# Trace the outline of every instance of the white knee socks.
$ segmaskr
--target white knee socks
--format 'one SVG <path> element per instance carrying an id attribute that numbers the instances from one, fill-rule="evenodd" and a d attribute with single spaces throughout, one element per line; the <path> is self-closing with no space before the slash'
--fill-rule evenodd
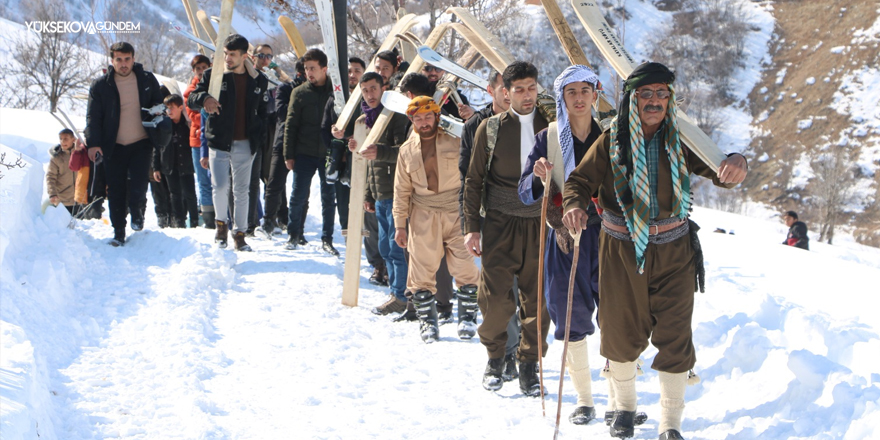
<path id="1" fill-rule="evenodd" d="M 591 374 L 589 365 L 587 341 L 585 337 L 583 340 L 569 343 L 568 349 L 566 355 L 567 368 L 575 389 L 578 395 L 577 406 L 581 406 L 594 407 L 594 403 L 591 388 Z"/>
<path id="2" fill-rule="evenodd" d="M 611 377 L 609 381 L 613 390 L 615 402 L 614 410 L 627 411 L 635 411 L 637 407 L 637 396 L 635 386 L 637 362 L 620 362 L 610 361 L 610 367 Z"/>
<path id="3" fill-rule="evenodd" d="M 659 372 L 660 388 L 660 397 L 661 413 L 658 432 L 663 433 L 671 429 L 681 431 L 681 422 L 683 410 L 685 406 L 684 401 L 685 391 L 687 384 L 687 372 L 681 373 L 673 373 Z"/>

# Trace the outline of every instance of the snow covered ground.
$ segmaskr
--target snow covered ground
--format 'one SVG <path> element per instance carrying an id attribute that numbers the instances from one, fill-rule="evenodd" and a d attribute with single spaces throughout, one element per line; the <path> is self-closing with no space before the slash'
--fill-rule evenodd
<path id="1" fill-rule="evenodd" d="M 159 230 L 151 213 L 145 231 L 134 233 L 125 248 L 110 248 L 111 228 L 100 221 L 80 222 L 74 230 L 67 229 L 67 211 L 51 208 L 40 215 L 46 146 L 58 130 L 42 129 L 52 118 L 36 112 L 17 114 L 4 110 L 0 117 L 0 142 L 37 156 L 26 169 L 3 170 L 0 197 L 0 436 L 4 439 L 186 439 L 519 438 L 552 436 L 562 343 L 551 340 L 545 367 L 547 417 L 542 417 L 540 400 L 522 397 L 515 382 L 493 394 L 479 386 L 487 357 L 479 341 L 459 341 L 451 324 L 441 327 L 441 343 L 426 345 L 418 339 L 416 323 L 393 323 L 368 311 L 384 300 L 385 292 L 366 283 L 369 271 L 364 260 L 359 306 L 351 309 L 340 304 L 343 262 L 312 248 L 298 252 L 283 251 L 282 241 L 251 240 L 256 252 L 239 254 L 213 248 L 210 230 Z M 880 349 L 880 319 L 873 299 L 880 274 L 880 250 L 844 242 L 834 246 L 812 243 L 810 253 L 780 245 L 786 229 L 777 218 L 758 219 L 697 208 L 693 216 L 700 226 L 707 267 L 707 293 L 698 295 L 693 323 L 701 384 L 688 388 L 684 430 L 688 439 L 871 439 L 880 427 L 880 378 L 876 366 Z M 659 409 L 658 374 L 649 368 L 637 381 L 641 407 L 651 419 L 636 431 L 636 439 L 656 438 Z M 563 438 L 607 438 L 607 429 L 600 421 L 581 428 L 565 421 L 577 398 L 567 381 L 563 398 Z M 605 412 L 608 382 L 600 376 L 599 338 L 594 334 L 589 340 L 597 411 Z M 308 219 L 306 239 L 318 244 L 316 208 Z M 649 347 L 643 357 L 649 366 L 656 351 Z M 712 233 L 717 227 L 735 231 L 735 235 Z M 17 152 L 4 145 L 2 151 L 17 157 Z M 345 247 L 337 229 L 336 247 Z M 315 189 L 311 206 L 321 203 Z"/>

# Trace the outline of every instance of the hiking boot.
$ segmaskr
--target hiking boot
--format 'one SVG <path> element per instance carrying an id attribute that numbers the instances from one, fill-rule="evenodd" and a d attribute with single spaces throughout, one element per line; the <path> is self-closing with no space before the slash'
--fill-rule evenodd
<path id="1" fill-rule="evenodd" d="M 678 431 L 674 429 L 671 429 L 659 435 L 659 440 L 683 440 L 683 438 L 679 431 Z"/>
<path id="2" fill-rule="evenodd" d="M 125 240 L 125 228 L 114 229 L 114 238 L 108 243 L 114 247 L 119 247 L 124 246 Z"/>
<path id="3" fill-rule="evenodd" d="M 322 250 L 327 253 L 333 256 L 337 257 L 341 256 L 338 250 L 334 248 L 333 243 L 332 245 L 332 240 L 328 239 L 323 239 L 322 242 Z"/>
<path id="4" fill-rule="evenodd" d="M 251 238 L 251 237 L 255 238 L 255 232 L 256 226 L 249 226 L 244 233 L 245 233 L 245 237 Z"/>
<path id="5" fill-rule="evenodd" d="M 505 367 L 502 375 L 502 379 L 506 382 L 509 382 L 519 377 L 519 373 L 517 369 L 515 353 L 511 353 L 504 356 L 505 363 Z"/>
<path id="6" fill-rule="evenodd" d="M 491 391 L 497 391 L 503 386 L 502 373 L 504 369 L 505 359 L 503 358 L 489 359 L 486 369 L 483 376 L 482 384 L 484 389 Z"/>
<path id="7" fill-rule="evenodd" d="M 234 246 L 235 251 L 246 252 L 251 252 L 252 248 L 246 243 L 245 238 L 246 233 L 242 231 L 238 231 L 233 234 Z"/>
<path id="8" fill-rule="evenodd" d="M 227 222 L 217 220 L 216 225 L 215 242 L 219 248 L 224 249 L 227 247 L 228 237 L 228 226 Z"/>
<path id="9" fill-rule="evenodd" d="M 377 315 L 386 315 L 392 313 L 400 313 L 406 310 L 407 302 L 401 300 L 397 298 L 395 294 L 390 294 L 387 301 L 381 305 L 372 309 L 371 312 Z"/>
<path id="10" fill-rule="evenodd" d="M 307 245 L 308 245 L 309 242 L 305 239 L 303 235 L 301 235 L 297 238 L 296 242 L 298 246 L 303 247 Z"/>
<path id="11" fill-rule="evenodd" d="M 634 427 L 635 411 L 623 411 L 619 410 L 615 412 L 614 417 L 610 426 L 610 436 L 617 438 L 630 438 L 634 436 Z"/>
<path id="12" fill-rule="evenodd" d="M 393 319 L 392 320 L 393 322 L 412 321 L 417 321 L 418 317 L 412 300 L 407 300 L 406 305 L 406 310 L 402 313 Z"/>
<path id="13" fill-rule="evenodd" d="M 373 272 L 369 279 L 369 283 L 378 286 L 388 287 L 387 277 L 388 279 L 387 270 L 385 266 L 381 266 L 379 267 L 375 267 Z"/>
<path id="14" fill-rule="evenodd" d="M 474 284 L 460 287 L 457 293 L 458 309 L 458 335 L 460 339 L 467 340 L 475 336 L 477 329 L 476 316 L 477 318 L 477 288 Z"/>
<path id="15" fill-rule="evenodd" d="M 291 237 L 287 242 L 285 245 L 285 249 L 288 250 L 296 250 L 300 248 L 300 246 L 297 239 Z"/>
<path id="16" fill-rule="evenodd" d="M 423 342 L 428 343 L 439 341 L 439 336 L 438 315 L 435 296 L 429 291 L 424 290 L 414 293 L 412 300 L 414 305 L 420 322 L 420 335 Z"/>
<path id="17" fill-rule="evenodd" d="M 538 362 L 525 362 L 521 361 L 519 365 L 519 383 L 522 393 L 531 397 L 536 397 L 541 395 L 541 387 L 538 372 L 539 367 Z M 544 390 L 544 394 L 546 394 L 546 390 Z"/>
<path id="18" fill-rule="evenodd" d="M 569 416 L 569 420 L 572 424 L 581 425 L 586 425 L 596 417 L 596 412 L 594 408 L 595 407 L 581 406 L 576 408 L 574 412 Z"/>
<path id="19" fill-rule="evenodd" d="M 144 226 L 144 222 L 143 218 L 138 218 L 140 219 L 132 219 L 131 222 L 131 228 L 135 231 L 139 231 L 143 230 Z M 166 224 L 167 222 L 167 216 L 166 218 Z"/>
<path id="20" fill-rule="evenodd" d="M 648 420 L 648 415 L 644 412 L 636 412 L 634 420 L 634 425 L 641 425 Z M 606 411 L 604 417 L 605 425 L 610 426 L 613 420 L 616 411 Z"/>

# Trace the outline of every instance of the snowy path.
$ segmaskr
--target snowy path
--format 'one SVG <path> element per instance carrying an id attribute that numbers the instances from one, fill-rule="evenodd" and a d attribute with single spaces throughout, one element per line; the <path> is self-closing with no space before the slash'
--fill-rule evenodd
<path id="1" fill-rule="evenodd" d="M 453 324 L 441 327 L 441 343 L 426 345 L 417 337 L 417 323 L 395 323 L 368 310 L 383 301 L 386 293 L 366 283 L 367 267 L 363 269 L 359 307 L 341 306 L 342 261 L 318 251 L 315 233 L 306 234 L 313 246 L 300 252 L 284 251 L 282 240 L 252 240 L 253 254 L 214 249 L 210 230 L 158 230 L 151 224 L 121 249 L 106 246 L 111 229 L 99 222 L 87 222 L 70 232 L 59 213 L 53 211 L 11 242 L 17 257 L 4 260 L 3 355 L 0 380 L 3 402 L 3 438 L 96 439 L 301 439 L 404 438 L 447 439 L 548 437 L 552 435 L 562 343 L 551 341 L 545 367 L 547 417 L 542 417 L 540 400 L 521 397 L 516 381 L 491 394 L 479 386 L 486 358 L 480 341 L 458 341 Z M 707 294 L 697 294 L 694 325 L 701 384 L 688 389 L 684 428 L 688 439 L 865 439 L 880 428 L 880 375 L 876 371 L 880 324 L 868 293 L 880 275 L 876 250 L 819 245 L 809 253 L 779 245 L 780 225 L 697 208 L 707 266 Z M 646 373 L 637 380 L 641 408 L 651 419 L 636 431 L 636 439 L 656 439 L 659 392 L 657 374 L 649 367 L 656 350 L 645 351 Z M 582 428 L 565 421 L 577 400 L 567 381 L 563 399 L 562 438 L 609 438 L 601 421 Z M 601 415 L 607 407 L 607 381 L 600 377 L 599 334 L 588 338 L 597 410 Z M 736 225 L 737 235 L 712 234 L 711 229 Z M 306 231 L 317 230 L 318 219 L 310 216 Z"/>

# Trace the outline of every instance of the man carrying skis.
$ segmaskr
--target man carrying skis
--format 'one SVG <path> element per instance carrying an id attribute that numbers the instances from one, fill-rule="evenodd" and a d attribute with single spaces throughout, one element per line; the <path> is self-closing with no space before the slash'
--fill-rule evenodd
<path id="1" fill-rule="evenodd" d="M 545 180 L 550 186 L 547 220 L 552 227 L 548 234 L 545 247 L 545 267 L 544 290 L 549 314 L 555 325 L 555 340 L 563 340 L 565 336 L 569 283 L 572 267 L 574 240 L 562 223 L 561 192 L 565 181 L 602 132 L 591 116 L 591 108 L 597 97 L 596 86 L 599 78 L 590 68 L 580 65 L 567 67 L 554 82 L 557 119 L 549 127 L 536 135 L 535 145 L 529 156 L 519 184 L 519 197 L 524 204 L 533 205 L 543 197 Z M 593 220 L 580 238 L 578 264 L 573 292 L 569 344 L 566 354 L 566 366 L 578 396 L 577 407 L 568 419 L 575 424 L 586 424 L 595 417 L 586 337 L 594 333 L 595 329 L 592 319 L 598 295 L 598 239 L 600 227 L 594 204 L 589 203 L 589 212 Z"/>
<path id="2" fill-rule="evenodd" d="M 197 87 L 190 95 L 187 104 L 194 110 L 205 109 L 207 117 L 202 120 L 209 151 L 209 164 L 212 182 L 212 196 L 215 208 L 216 226 L 215 242 L 222 248 L 227 247 L 229 224 L 229 191 L 232 187 L 234 210 L 234 230 L 233 237 L 236 251 L 252 251 L 251 247 L 245 242 L 245 232 L 248 226 L 248 212 L 250 177 L 254 156 L 265 141 L 267 95 L 268 79 L 245 61 L 249 42 L 241 35 L 232 34 L 224 42 L 225 65 L 212 68 L 224 68 L 220 97 L 209 96 L 211 69 L 205 71 Z"/>
<path id="3" fill-rule="evenodd" d="M 691 172 L 711 179 L 715 185 L 730 188 L 742 182 L 748 170 L 743 155 L 733 154 L 723 161 L 717 174 L 681 143 L 672 84 L 676 75 L 660 63 L 645 63 L 636 68 L 626 80 L 618 114 L 609 131 L 601 136 L 565 182 L 563 223 L 569 230 L 586 229 L 588 222 L 587 208 L 592 195 L 597 194 L 602 214 L 602 233 L 599 238 L 599 284 L 600 304 L 598 322 L 602 329 L 600 351 L 610 362 L 611 381 L 616 401 L 616 410 L 610 429 L 612 437 L 633 437 L 637 399 L 635 384 L 638 358 L 650 341 L 659 350 L 651 367 L 659 372 L 661 415 L 659 424 L 660 440 L 681 439 L 681 421 L 688 375 L 696 360 L 691 327 L 696 279 L 702 268 L 695 268 L 695 263 L 703 260 L 695 253 L 696 225 L 688 220 Z"/>
<path id="4" fill-rule="evenodd" d="M 410 137 L 400 148 L 394 183 L 393 218 L 396 230 L 395 241 L 402 248 L 407 248 L 410 254 L 407 289 L 411 293 L 420 322 L 421 339 L 427 343 L 439 340 L 438 314 L 435 296 L 437 288 L 435 275 L 445 254 L 449 270 L 459 287 L 458 296 L 458 334 L 461 339 L 471 339 L 476 333 L 477 283 L 480 277 L 473 256 L 466 251 L 459 226 L 460 218 L 458 203 L 459 178 L 455 168 L 458 158 L 459 141 L 439 128 L 440 107 L 430 97 L 420 96 L 410 102 L 406 112 L 418 136 Z M 408 218 L 410 232 L 406 233 Z"/>
<path id="5" fill-rule="evenodd" d="M 521 339 L 517 355 L 520 362 L 519 380 L 522 393 L 537 397 L 541 392 L 538 375 L 538 361 L 545 353 L 538 352 L 538 312 L 544 316 L 541 333 L 545 336 L 550 322 L 545 308 L 538 310 L 537 301 L 540 206 L 526 206 L 519 200 L 517 189 L 523 167 L 534 145 L 535 133 L 547 127 L 548 122 L 537 109 L 537 68 L 530 63 L 518 61 L 508 66 L 503 73 L 504 93 L 511 101 L 509 110 L 484 121 L 477 130 L 464 192 L 465 246 L 473 256 L 482 256 L 481 281 L 478 290 L 478 302 L 484 319 L 479 329 L 480 340 L 487 349 L 489 360 L 483 378 L 483 388 L 496 391 L 503 385 L 502 374 L 505 368 L 505 347 L 508 340 L 507 329 L 508 323 L 517 306 L 512 290 L 514 275 L 518 277 L 520 307 Z M 485 213 L 485 220 L 481 222 L 481 207 Z"/>

